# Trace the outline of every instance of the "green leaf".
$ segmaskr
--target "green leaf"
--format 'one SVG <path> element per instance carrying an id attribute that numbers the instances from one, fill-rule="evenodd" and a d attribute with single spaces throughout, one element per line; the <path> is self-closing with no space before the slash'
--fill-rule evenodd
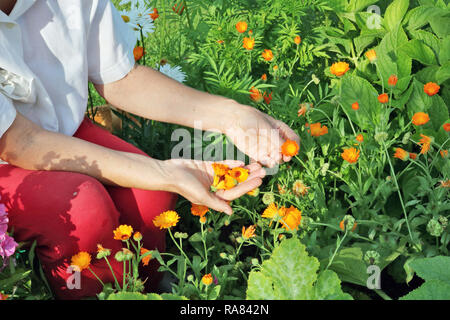
<path id="1" fill-rule="evenodd" d="M 292 238 L 283 241 L 279 246 L 274 249 L 270 258 L 262 263 L 261 271 L 251 271 L 248 282 L 247 295 L 247 299 L 254 300 L 265 300 L 263 299 L 278 300 L 331 299 L 351 299 L 351 296 L 342 292 L 340 285 L 340 281 L 336 274 L 330 270 L 321 274 L 317 274 L 320 265 L 317 259 L 309 256 L 304 245 L 296 238 Z"/>
<path id="2" fill-rule="evenodd" d="M 162 298 L 157 299 L 153 297 L 149 299 L 149 295 L 145 295 L 141 293 L 135 292 L 118 292 L 120 293 L 116 293 L 110 294 L 106 300 L 162 300 Z"/>
<path id="3" fill-rule="evenodd" d="M 446 283 L 436 280 L 432 280 L 424 283 L 423 285 L 404 296 L 399 299 L 401 300 L 450 300 L 450 285 L 447 281 Z"/>
<path id="4" fill-rule="evenodd" d="M 418 61 L 425 65 L 431 65 L 438 64 L 434 53 L 432 49 L 423 42 L 417 39 L 409 40 L 405 45 L 401 47 L 401 52 L 413 59 Z"/>
<path id="5" fill-rule="evenodd" d="M 384 18 L 384 23 L 385 27 L 389 30 L 393 30 L 401 23 L 404 16 L 407 11 L 409 4 L 409 0 L 395 0 L 387 7 L 386 12 Z"/>

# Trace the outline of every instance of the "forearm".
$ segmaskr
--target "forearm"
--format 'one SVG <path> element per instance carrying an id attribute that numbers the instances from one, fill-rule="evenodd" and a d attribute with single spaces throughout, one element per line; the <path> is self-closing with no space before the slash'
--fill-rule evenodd
<path id="1" fill-rule="evenodd" d="M 18 114 L 13 124 L 0 139 L 0 157 L 11 164 L 29 170 L 44 170 L 76 172 L 88 175 L 97 179 L 106 184 L 152 190 L 172 190 L 168 183 L 166 162 L 156 160 L 140 155 L 116 151 L 93 144 L 80 139 L 44 130 Z"/>
<path id="2" fill-rule="evenodd" d="M 225 128 L 232 124 L 234 111 L 246 107 L 230 99 L 220 96 L 210 94 L 186 86 L 150 68 L 139 65 L 124 78 L 116 82 L 105 85 L 96 85 L 97 90 L 111 104 L 125 111 L 153 120 L 193 127 L 196 121 L 200 121 L 203 130 L 224 132 Z"/>

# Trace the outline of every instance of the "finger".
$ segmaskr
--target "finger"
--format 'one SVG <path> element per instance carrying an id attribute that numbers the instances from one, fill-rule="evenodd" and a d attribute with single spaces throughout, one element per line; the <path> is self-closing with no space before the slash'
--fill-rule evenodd
<path id="1" fill-rule="evenodd" d="M 252 163 L 250 163 L 250 164 L 244 167 L 244 168 L 249 170 L 249 172 L 254 172 L 261 169 L 262 168 L 261 164 L 260 164 L 256 162 Z"/>
<path id="2" fill-rule="evenodd" d="M 262 179 L 260 178 L 253 178 L 255 179 L 247 180 L 242 183 L 231 189 L 227 190 L 220 190 L 216 192 L 216 195 L 220 198 L 227 201 L 235 200 L 248 192 L 258 187 L 262 184 Z"/>
<path id="3" fill-rule="evenodd" d="M 222 212 L 228 215 L 232 215 L 233 211 L 230 205 L 225 201 L 219 197 L 218 198 L 217 193 L 207 193 L 204 198 L 203 196 L 204 201 L 204 205 L 205 205 L 211 209 L 216 210 L 214 211 Z"/>
<path id="4" fill-rule="evenodd" d="M 292 158 L 293 157 L 283 155 L 283 161 L 285 162 L 289 162 Z"/>

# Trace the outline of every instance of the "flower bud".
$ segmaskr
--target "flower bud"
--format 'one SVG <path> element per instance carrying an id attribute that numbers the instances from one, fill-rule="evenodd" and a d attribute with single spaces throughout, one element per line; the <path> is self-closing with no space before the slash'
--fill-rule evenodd
<path id="1" fill-rule="evenodd" d="M 187 280 L 188 282 L 192 282 L 194 280 L 194 276 L 190 274 L 190 275 L 187 276 Z"/>
<path id="2" fill-rule="evenodd" d="M 275 202 L 275 197 L 273 193 L 269 192 L 267 193 L 265 193 L 262 198 L 262 202 L 266 205 L 268 205 L 274 202 Z"/>
<path id="3" fill-rule="evenodd" d="M 444 230 L 440 222 L 435 217 L 428 222 L 426 229 L 429 234 L 435 237 L 440 237 Z"/>
<path id="4" fill-rule="evenodd" d="M 367 264 L 372 265 L 377 265 L 380 261 L 380 255 L 377 251 L 371 250 L 370 250 L 365 253 L 364 260 Z"/>

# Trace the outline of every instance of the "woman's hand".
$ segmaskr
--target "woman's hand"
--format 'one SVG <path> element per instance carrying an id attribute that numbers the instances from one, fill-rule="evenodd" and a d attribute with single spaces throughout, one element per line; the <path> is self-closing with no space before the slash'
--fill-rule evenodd
<path id="1" fill-rule="evenodd" d="M 165 161 L 168 166 L 168 170 L 170 173 L 170 180 L 172 185 L 169 191 L 176 192 L 184 197 L 192 203 L 204 205 L 212 209 L 231 215 L 232 209 L 228 202 L 238 198 L 250 191 L 256 188 L 262 183 L 262 179 L 265 175 L 265 171 L 259 164 L 255 163 L 249 165 L 244 168 L 249 169 L 249 176 L 247 180 L 228 190 L 220 190 L 211 193 L 210 188 L 213 182 L 214 175 L 214 171 L 212 167 L 213 162 L 181 159 L 173 159 Z M 227 165 L 231 168 L 236 167 L 241 167 L 245 164 L 239 161 L 223 161 L 222 163 Z"/>
<path id="2" fill-rule="evenodd" d="M 300 144 L 300 140 L 297 134 L 287 125 L 283 122 L 275 119 L 260 111 L 252 107 L 239 104 L 235 104 L 232 109 L 232 119 L 223 130 L 223 131 L 241 151 L 247 154 L 253 160 L 271 168 L 282 161 L 286 162 L 291 160 L 291 157 L 284 156 L 281 152 L 281 147 L 286 140 L 293 140 Z"/>

